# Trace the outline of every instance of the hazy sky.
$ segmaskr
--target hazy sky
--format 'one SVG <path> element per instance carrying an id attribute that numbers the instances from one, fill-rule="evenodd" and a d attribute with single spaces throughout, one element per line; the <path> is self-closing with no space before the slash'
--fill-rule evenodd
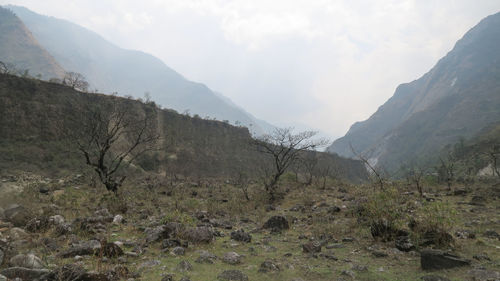
<path id="1" fill-rule="evenodd" d="M 392 95 L 397 85 L 419 78 L 447 53 L 464 33 L 486 16 L 500 11 L 500 0 L 413 0 L 405 1 L 379 0 L 375 1 L 333 0 L 72 0 L 0 0 L 0 4 L 13 4 L 25 6 L 39 13 L 69 20 L 97 32 L 110 41 L 124 48 L 141 50 L 155 55 L 190 80 L 204 83 L 214 90 L 225 95 L 257 117 L 278 125 L 291 124 L 304 124 L 324 131 L 335 137 L 342 136 L 353 122 L 366 119 Z"/>

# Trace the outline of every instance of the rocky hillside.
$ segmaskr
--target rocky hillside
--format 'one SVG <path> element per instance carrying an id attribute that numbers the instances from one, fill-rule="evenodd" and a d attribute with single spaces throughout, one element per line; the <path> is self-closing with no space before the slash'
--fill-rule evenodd
<path id="1" fill-rule="evenodd" d="M 19 18 L 9 10 L 0 7 L 0 61 L 14 65 L 18 70 L 22 71 L 29 70 L 29 74 L 33 76 L 40 76 L 41 78 L 48 79 L 54 77 L 62 77 L 64 74 L 64 70 L 44 48 L 37 41 Z"/>
<path id="2" fill-rule="evenodd" d="M 60 120 L 82 116 L 83 105 L 109 103 L 116 99 L 125 101 L 135 108 L 138 115 L 147 110 L 153 110 L 157 121 L 156 129 L 162 140 L 159 150 L 140 160 L 141 168 L 157 172 L 170 173 L 187 177 L 229 177 L 238 172 L 253 173 L 261 166 L 262 156 L 251 148 L 251 136 L 247 128 L 233 126 L 221 121 L 206 120 L 179 114 L 171 110 L 162 110 L 151 104 L 145 104 L 135 100 L 97 94 L 82 93 L 63 85 L 8 75 L 0 75 L 0 111 L 2 115 L 0 122 L 0 170 L 41 171 L 52 173 L 65 170 L 72 171 L 79 171 L 84 163 L 80 155 L 72 153 L 71 145 L 65 141 L 59 130 Z M 360 162 L 335 156 L 329 155 L 330 162 L 336 166 L 343 177 L 355 181 L 366 177 L 366 172 Z"/>
<path id="3" fill-rule="evenodd" d="M 353 156 L 349 144 L 350 142 L 358 152 L 363 152 L 375 163 L 393 171 L 403 163 L 418 158 L 427 159 L 447 145 L 457 142 L 459 138 L 473 138 L 486 127 L 500 121 L 500 13 L 485 18 L 476 26 L 466 33 L 462 39 L 458 41 L 453 49 L 422 77 L 412 82 L 400 85 L 393 96 L 366 121 L 355 123 L 345 136 L 335 141 L 328 150 L 344 156 Z"/>
<path id="4" fill-rule="evenodd" d="M 245 111 L 222 98 L 203 84 L 189 81 L 159 59 L 149 54 L 138 51 L 125 50 L 109 42 L 96 33 L 70 22 L 37 14 L 23 7 L 13 6 L 7 6 L 23 21 L 43 47 L 47 49 L 66 70 L 82 73 L 89 81 L 92 88 L 96 88 L 101 92 L 109 93 L 117 92 L 121 95 L 129 95 L 142 98 L 147 91 L 153 100 L 167 108 L 175 109 L 179 112 L 189 111 L 192 115 L 196 114 L 204 118 L 208 116 L 221 120 L 238 121 L 260 135 L 272 126 L 255 118 Z"/>

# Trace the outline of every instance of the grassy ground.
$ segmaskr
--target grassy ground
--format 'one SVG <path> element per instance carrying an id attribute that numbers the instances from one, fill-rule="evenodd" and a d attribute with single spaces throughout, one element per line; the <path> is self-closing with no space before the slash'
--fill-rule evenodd
<path id="1" fill-rule="evenodd" d="M 20 184 L 26 188 L 22 194 L 4 196 L 0 203 L 16 202 L 30 207 L 35 214 L 62 214 L 68 222 L 75 218 L 91 215 L 95 209 L 106 207 L 114 214 L 123 214 L 127 222 L 121 225 L 109 224 L 104 235 L 109 241 L 142 241 L 145 237 L 142 228 L 168 221 L 178 221 L 188 225 L 197 225 L 196 212 L 206 211 L 218 218 L 231 222 L 233 230 L 217 229 L 224 235 L 209 244 L 189 245 L 185 256 L 174 256 L 167 251 L 162 252 L 160 243 L 150 245 L 139 257 L 126 257 L 125 265 L 130 271 L 140 273 L 138 280 L 160 280 L 166 274 L 174 274 L 178 281 L 183 275 L 193 280 L 217 280 L 217 275 L 227 269 L 239 269 L 252 280 L 292 280 L 297 277 L 306 280 L 351 280 L 350 271 L 356 280 L 419 280 L 423 276 L 431 274 L 445 276 L 452 280 L 463 280 L 471 268 L 482 267 L 492 270 L 500 271 L 500 240 L 483 237 L 486 230 L 500 231 L 500 206 L 498 198 L 491 196 L 492 183 L 478 183 L 471 187 L 466 195 L 452 195 L 442 186 L 425 187 L 428 200 L 420 198 L 417 193 L 406 194 L 413 189 L 403 184 L 394 184 L 397 205 L 394 211 L 400 212 L 397 224 L 405 229 L 411 218 L 429 220 L 437 218 L 447 232 L 455 236 L 456 231 L 466 229 L 476 233 L 476 239 L 461 239 L 454 237 L 454 243 L 442 247 L 471 260 L 473 266 L 463 268 L 433 272 L 424 272 L 420 267 L 420 257 L 417 251 L 406 253 L 396 250 L 393 241 L 385 242 L 377 241 L 372 237 L 366 220 L 356 214 L 360 206 L 364 206 L 378 194 L 371 186 L 357 186 L 331 181 L 325 190 L 312 186 L 305 187 L 290 180 L 282 182 L 282 190 L 287 191 L 285 197 L 274 205 L 276 210 L 266 212 L 267 204 L 265 192 L 256 185 L 251 188 L 250 201 L 245 200 L 241 190 L 231 185 L 213 182 L 200 185 L 186 182 L 172 186 L 159 184 L 148 189 L 142 180 L 127 183 L 123 188 L 118 199 L 104 192 L 102 187 L 90 187 L 83 179 L 44 180 L 35 177 Z M 29 243 L 19 251 L 34 251 L 53 267 L 65 263 L 73 263 L 74 259 L 60 259 L 36 242 L 41 238 L 53 236 L 50 231 L 32 235 L 33 243 Z M 336 256 L 335 260 L 303 253 L 302 244 L 322 236 L 332 236 L 327 245 L 343 245 L 330 249 L 322 248 L 322 252 Z M 278 235 L 259 228 L 272 215 L 285 215 L 292 224 L 290 229 Z M 84 257 L 82 262 L 87 269 L 103 271 L 118 263 L 116 259 L 103 261 L 95 257 Z M 448 206 L 454 219 L 444 221 L 437 215 L 428 213 L 429 200 Z M 230 232 L 241 228 L 252 235 L 252 243 L 237 242 L 230 239 Z M 244 255 L 242 264 L 230 265 L 220 261 L 223 254 L 231 251 Z M 200 264 L 195 262 L 199 255 L 199 250 L 207 250 L 220 258 L 213 264 Z M 280 272 L 259 273 L 260 264 L 268 259 L 279 266 Z M 193 271 L 181 272 L 176 269 L 180 261 L 189 261 L 193 267 Z M 473 196 L 482 196 L 485 200 L 484 206 L 468 205 Z M 41 185 L 47 185 L 51 191 L 48 196 L 37 192 Z M 323 206 L 339 206 L 341 211 L 332 215 Z M 65 248 L 73 237 L 59 238 L 60 248 Z M 141 266 L 145 261 L 158 260 L 160 264 L 149 268 Z M 491 260 L 474 260 L 473 255 L 485 253 Z M 76 233 L 76 239 L 89 239 L 93 237 L 83 233 Z M 387 257 L 374 257 L 373 251 L 387 252 Z M 293 206 L 304 206 L 304 211 L 289 211 Z M 367 271 L 358 271 L 352 266 L 367 266 Z M 353 242 L 344 242 L 343 238 L 353 238 Z M 456 184 L 455 189 L 464 188 Z"/>

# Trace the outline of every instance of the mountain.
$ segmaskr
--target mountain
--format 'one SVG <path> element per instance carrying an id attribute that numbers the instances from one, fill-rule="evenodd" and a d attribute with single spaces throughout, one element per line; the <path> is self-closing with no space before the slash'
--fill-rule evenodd
<path id="1" fill-rule="evenodd" d="M 417 80 L 398 86 L 393 96 L 384 104 L 366 121 L 354 123 L 344 137 L 337 140 L 327 150 L 343 156 L 353 157 L 350 145 L 369 158 L 371 162 L 390 171 L 396 170 L 402 163 L 432 158 L 447 145 L 455 143 L 461 138 L 473 138 L 482 133 L 482 129 L 500 121 L 500 12 L 486 18 L 466 33 L 456 44 L 452 50 L 427 73 Z"/>
<path id="2" fill-rule="evenodd" d="M 47 79 L 53 77 L 62 77 L 64 74 L 64 70 L 54 59 L 37 41 L 19 18 L 13 13 L 7 9 L 0 7 L 0 61 L 14 65 L 18 70 L 23 71 L 29 68 L 29 74 L 34 75 L 40 74 L 42 78 Z"/>
<path id="3" fill-rule="evenodd" d="M 255 133 L 260 134 L 266 132 L 263 128 L 268 126 L 240 108 L 215 93 L 203 84 L 190 81 L 169 67 L 159 59 L 149 54 L 137 51 L 123 49 L 109 42 L 97 34 L 87 29 L 67 21 L 37 14 L 23 7 L 9 5 L 8 7 L 23 21 L 43 47 L 67 70 L 78 72 L 84 75 L 92 86 L 102 92 L 117 92 L 121 95 L 129 95 L 142 98 L 146 92 L 150 94 L 153 100 L 165 107 L 192 114 L 234 122 L 239 121 L 243 126 L 251 127 Z"/>
<path id="4" fill-rule="evenodd" d="M 199 178 L 203 177 L 226 178 L 231 177 L 240 172 L 254 174 L 261 169 L 266 156 L 251 146 L 252 138 L 248 129 L 231 125 L 221 121 L 209 120 L 184 115 L 171 110 L 158 108 L 152 103 L 143 103 L 137 100 L 94 93 L 83 93 L 63 85 L 30 78 L 23 78 L 12 75 L 0 74 L 0 171 L 28 171 L 55 174 L 67 171 L 79 172 L 86 167 L 81 155 L 73 153 L 78 150 L 75 143 L 65 137 L 76 133 L 61 133 L 61 128 L 67 127 L 67 130 L 80 130 L 80 126 L 73 124 L 82 124 L 88 113 L 84 108 L 100 105 L 104 108 L 117 100 L 128 106 L 130 112 L 137 115 L 137 120 L 147 112 L 153 112 L 154 128 L 155 133 L 161 137 L 158 149 L 139 159 L 138 164 L 141 169 L 158 172 L 167 172 L 177 176 Z M 366 171 L 360 161 L 344 158 L 334 155 L 323 154 L 329 166 L 336 167 L 340 177 L 354 181 L 360 181 L 366 178 Z"/>

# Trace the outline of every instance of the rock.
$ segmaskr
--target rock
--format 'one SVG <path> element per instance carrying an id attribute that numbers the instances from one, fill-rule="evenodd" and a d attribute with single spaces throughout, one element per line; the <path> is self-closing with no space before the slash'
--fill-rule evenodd
<path id="1" fill-rule="evenodd" d="M 25 228 L 28 231 L 33 233 L 40 232 L 44 232 L 48 230 L 51 226 L 51 224 L 48 217 L 38 217 L 30 220 L 26 223 Z"/>
<path id="2" fill-rule="evenodd" d="M 455 196 L 466 195 L 468 193 L 466 189 L 462 189 L 458 188 L 460 189 L 455 189 L 453 193 L 454 193 Z"/>
<path id="3" fill-rule="evenodd" d="M 306 253 L 317 253 L 321 252 L 321 247 L 322 247 L 321 243 L 316 241 L 317 242 L 310 242 L 302 245 L 303 252 Z"/>
<path id="4" fill-rule="evenodd" d="M 484 236 L 491 239 L 496 239 L 500 240 L 500 233 L 499 235 L 496 231 L 492 230 L 488 230 L 484 232 Z"/>
<path id="5" fill-rule="evenodd" d="M 192 227 L 194 228 L 189 228 L 185 231 L 183 233 L 183 238 L 193 243 L 210 243 L 214 238 L 214 234 L 212 230 L 210 228 L 206 227 Z"/>
<path id="6" fill-rule="evenodd" d="M 4 220 L 5 218 L 5 213 L 4 209 L 0 207 L 0 220 Z"/>
<path id="7" fill-rule="evenodd" d="M 368 267 L 364 265 L 353 265 L 351 269 L 358 272 L 368 272 Z"/>
<path id="8" fill-rule="evenodd" d="M 174 281 L 174 276 L 171 274 L 167 274 L 160 280 L 163 281 Z"/>
<path id="9" fill-rule="evenodd" d="M 382 251 L 380 251 L 376 250 L 372 252 L 372 255 L 375 257 L 386 257 L 389 255 L 386 252 Z"/>
<path id="10" fill-rule="evenodd" d="M 443 277 L 435 275 L 427 275 L 429 276 L 425 276 L 421 277 L 421 280 L 428 281 L 450 281 L 450 279 Z"/>
<path id="11" fill-rule="evenodd" d="M 42 261 L 42 260 L 33 254 L 20 254 L 11 258 L 9 262 L 12 267 L 20 267 L 32 269 L 41 269 L 46 268 L 45 264 Z"/>
<path id="12" fill-rule="evenodd" d="M 102 273 L 91 272 L 87 272 L 83 267 L 77 265 L 71 264 L 66 264 L 54 270 L 48 274 L 43 277 L 42 280 L 47 281 L 58 281 L 62 280 L 81 281 L 111 281 L 112 278 L 110 278 L 106 275 Z M 118 278 L 116 280 L 120 279 L 117 275 Z"/>
<path id="13" fill-rule="evenodd" d="M 95 240 L 91 240 L 87 241 L 84 241 L 72 246 L 68 249 L 59 254 L 59 257 L 63 258 L 67 258 L 72 257 L 79 255 L 79 256 L 88 255 L 94 255 L 98 253 L 101 247 L 101 243 L 99 241 Z"/>
<path id="14" fill-rule="evenodd" d="M 187 261 L 182 261 L 178 264 L 177 269 L 178 270 L 182 272 L 187 271 L 192 271 L 193 268 L 191 264 Z"/>
<path id="15" fill-rule="evenodd" d="M 500 280 L 500 272 L 496 271 L 495 271 L 480 269 L 469 270 L 468 275 L 472 278 L 469 280 L 476 281 L 496 281 Z"/>
<path id="16" fill-rule="evenodd" d="M 8 278 L 9 279 L 14 279 L 19 278 L 23 280 L 36 280 L 50 273 L 51 272 L 47 269 L 33 269 L 18 267 L 10 267 L 12 268 L 7 268 L 0 271 L 0 274 Z"/>
<path id="17" fill-rule="evenodd" d="M 142 263 L 137 267 L 140 269 L 145 268 L 149 268 L 157 266 L 161 264 L 162 263 L 158 260 L 148 260 L 150 261 L 146 261 Z"/>
<path id="18" fill-rule="evenodd" d="M 164 239 L 162 242 L 162 248 L 165 249 L 175 247 L 182 247 L 187 248 L 189 244 L 188 242 L 183 242 L 177 239 Z"/>
<path id="19" fill-rule="evenodd" d="M 233 232 L 231 232 L 231 239 L 242 242 L 250 243 L 252 238 L 252 236 L 248 233 L 247 233 L 243 231 L 245 230 L 241 229 Z"/>
<path id="20" fill-rule="evenodd" d="M 262 273 L 266 273 L 276 271 L 280 271 L 280 270 L 279 266 L 278 266 L 271 261 L 264 261 L 263 264 L 262 262 L 258 271 Z"/>
<path id="21" fill-rule="evenodd" d="M 120 224 L 122 223 L 124 219 L 122 215 L 116 215 L 113 219 L 113 224 Z"/>
<path id="22" fill-rule="evenodd" d="M 355 240 L 354 238 L 350 237 L 346 237 L 342 239 L 342 242 L 347 243 L 354 242 Z"/>
<path id="23" fill-rule="evenodd" d="M 340 212 L 341 210 L 341 208 L 337 206 L 332 206 L 330 207 L 329 207 L 327 212 L 330 214 L 334 214 Z"/>
<path id="24" fill-rule="evenodd" d="M 7 221 L 12 223 L 14 226 L 18 227 L 22 227 L 26 225 L 27 223 L 32 217 L 31 213 L 26 209 L 22 206 L 15 204 L 11 204 L 6 210 L 5 208 L 4 214 Z"/>
<path id="25" fill-rule="evenodd" d="M 229 281 L 249 281 L 248 276 L 247 276 L 240 271 L 238 270 L 228 270 L 224 271 L 217 276 L 218 280 Z"/>
<path id="26" fill-rule="evenodd" d="M 11 229 L 10 228 L 9 235 L 12 240 L 18 240 L 27 239 L 29 238 L 29 234 L 27 234 L 24 230 L 20 228 L 15 227 Z"/>
<path id="27" fill-rule="evenodd" d="M 49 218 L 49 222 L 53 225 L 60 225 L 66 222 L 65 221 L 65 220 L 63 216 L 59 215 L 53 215 L 55 216 L 50 216 Z"/>
<path id="28" fill-rule="evenodd" d="M 426 231 L 423 235 L 422 241 L 420 241 L 420 246 L 424 246 L 437 245 L 437 246 L 450 245 L 453 241 L 453 236 L 448 233 L 443 231 L 435 230 L 429 230 L 431 231 Z"/>
<path id="29" fill-rule="evenodd" d="M 185 255 L 185 248 L 181 247 L 176 247 L 174 248 L 173 248 L 171 252 L 172 254 L 177 256 L 181 256 Z"/>
<path id="30" fill-rule="evenodd" d="M 448 253 L 438 250 L 426 249 L 421 252 L 421 266 L 423 270 L 444 269 L 457 267 L 466 266 L 470 265 L 470 261 Z"/>
<path id="31" fill-rule="evenodd" d="M 0 249 L 0 267 L 3 263 L 3 259 L 4 261 L 5 254 L 1 248 Z"/>
<path id="32" fill-rule="evenodd" d="M 476 238 L 476 234 L 473 231 L 469 230 L 458 230 L 460 231 L 456 231 L 455 234 L 456 237 L 462 239 L 474 239 Z"/>
<path id="33" fill-rule="evenodd" d="M 235 252 L 228 252 L 224 254 L 222 260 L 226 263 L 233 265 L 239 264 L 242 263 L 242 256 Z"/>
<path id="34" fill-rule="evenodd" d="M 42 186 L 39 188 L 39 192 L 42 194 L 47 194 L 51 191 L 50 190 L 47 186 Z"/>
<path id="35" fill-rule="evenodd" d="M 157 242 L 161 240 L 166 239 L 170 237 L 170 234 L 165 226 L 161 225 L 163 226 L 159 226 L 151 228 L 146 228 L 144 231 L 146 235 L 146 244 Z"/>
<path id="36" fill-rule="evenodd" d="M 280 231 L 289 229 L 289 224 L 285 217 L 281 216 L 274 216 L 269 219 L 266 222 L 263 226 L 264 229 L 268 229 Z"/>
<path id="37" fill-rule="evenodd" d="M 395 243 L 395 247 L 399 250 L 404 252 L 408 252 L 414 250 L 415 248 L 415 247 L 410 241 L 410 240 L 409 236 L 400 236 L 396 238 Z"/>
<path id="38" fill-rule="evenodd" d="M 197 258 L 196 262 L 199 263 L 204 263 L 213 264 L 217 258 L 215 255 L 207 251 L 203 250 L 201 251 L 200 252 L 200 256 Z"/>
<path id="39" fill-rule="evenodd" d="M 486 202 L 486 199 L 484 197 L 480 196 L 474 196 L 470 199 L 472 200 L 468 203 L 471 205 L 480 206 L 484 206 Z"/>
<path id="40" fill-rule="evenodd" d="M 491 260 L 487 254 L 485 253 L 480 253 L 482 254 L 477 254 L 473 256 L 473 258 L 479 261 L 480 261 L 484 260 L 489 261 Z"/>
<path id="41" fill-rule="evenodd" d="M 8 281 L 7 278 L 8 277 L 3 276 L 5 275 L 0 275 L 0 281 Z"/>

